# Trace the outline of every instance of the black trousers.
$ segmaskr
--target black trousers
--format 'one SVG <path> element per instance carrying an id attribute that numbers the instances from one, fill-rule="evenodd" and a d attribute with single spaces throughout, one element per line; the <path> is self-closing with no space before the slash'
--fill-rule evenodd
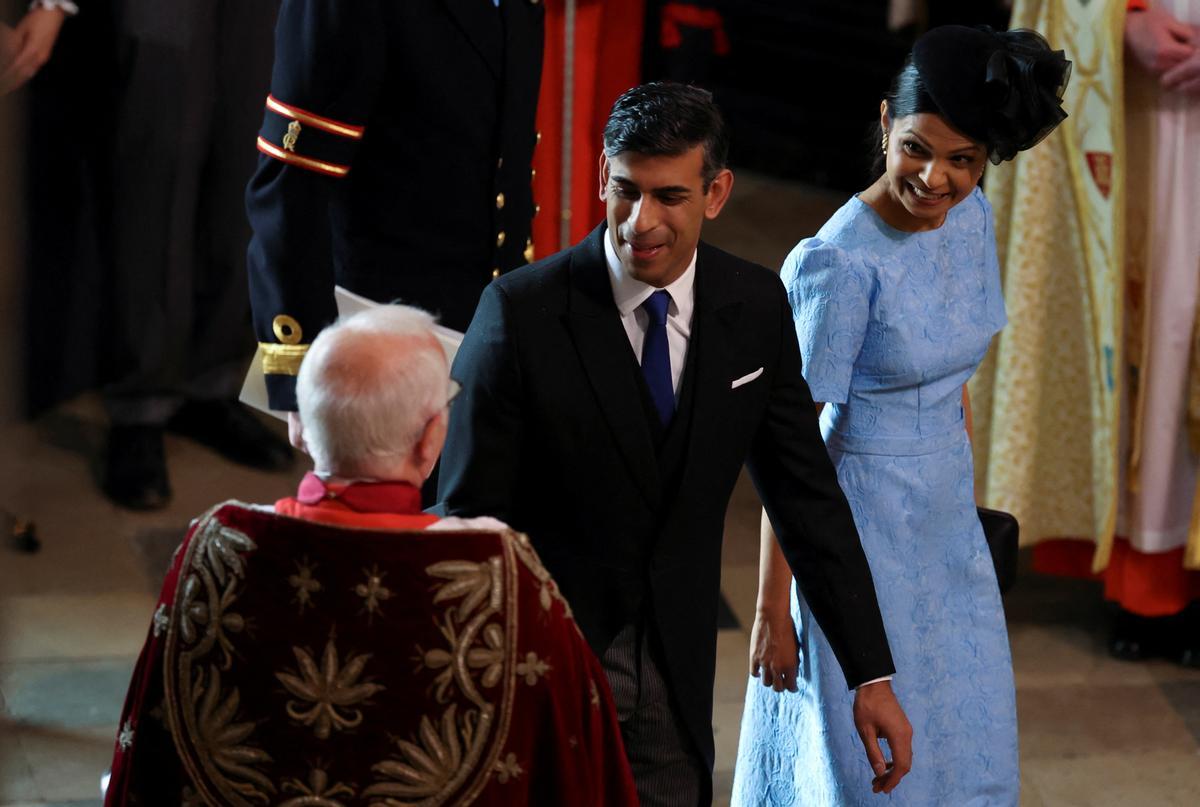
<path id="1" fill-rule="evenodd" d="M 655 630 L 643 621 L 623 629 L 605 652 L 601 661 L 611 688 L 627 756 L 630 762 L 642 807 L 689 807 L 712 805 L 712 776 L 699 754 L 674 704 L 662 671 L 662 651 Z"/>
<path id="2" fill-rule="evenodd" d="M 273 58 L 273 31 L 279 0 L 120 0 L 118 22 L 121 72 L 113 164 L 111 328 L 109 358 L 114 382 L 105 389 L 106 405 L 114 422 L 162 424 L 185 397 L 230 398 L 235 397 L 255 344 L 250 323 L 245 257 L 250 232 L 244 209 L 244 189 L 256 163 L 255 136 L 261 124 Z"/>

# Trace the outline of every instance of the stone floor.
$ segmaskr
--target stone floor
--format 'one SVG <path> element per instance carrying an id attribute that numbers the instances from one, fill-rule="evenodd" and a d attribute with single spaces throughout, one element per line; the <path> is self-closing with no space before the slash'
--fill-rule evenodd
<path id="1" fill-rule="evenodd" d="M 173 545 L 191 518 L 222 498 L 270 501 L 288 492 L 303 469 L 275 476 L 238 469 L 190 442 L 169 438 L 168 449 L 176 498 L 169 510 L 151 515 L 124 513 L 94 491 L 94 468 L 103 440 L 103 420 L 95 398 L 83 397 L 32 423 L 0 430 L 0 506 L 35 521 L 44 546 L 39 554 L 19 554 L 0 537 L 0 807 L 46 805 L 97 806 L 98 780 L 110 757 L 128 676 L 146 631 L 155 591 Z M 1031 807 L 1200 804 L 1200 674 L 1163 663 L 1129 664 L 1110 660 L 1104 653 L 1104 611 L 1094 585 L 1026 574 L 1006 602 L 1017 677 L 1023 771 L 1023 803 Z M 751 487 L 742 480 L 729 510 L 722 586 L 736 626 L 721 631 L 715 699 L 718 804 L 727 803 L 746 679 L 746 659 L 756 583 L 758 504 Z M 842 200 L 825 192 L 741 175 L 728 211 L 706 231 L 713 242 L 770 266 L 777 266 L 796 239 L 811 233 Z"/>

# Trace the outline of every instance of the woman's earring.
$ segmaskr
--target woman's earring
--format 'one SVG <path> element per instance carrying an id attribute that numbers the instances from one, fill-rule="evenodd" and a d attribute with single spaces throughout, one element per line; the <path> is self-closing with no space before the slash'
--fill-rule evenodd
<path id="1" fill-rule="evenodd" d="M 885 131 L 882 136 L 882 151 L 885 155 L 888 150 L 889 136 L 888 132 Z"/>

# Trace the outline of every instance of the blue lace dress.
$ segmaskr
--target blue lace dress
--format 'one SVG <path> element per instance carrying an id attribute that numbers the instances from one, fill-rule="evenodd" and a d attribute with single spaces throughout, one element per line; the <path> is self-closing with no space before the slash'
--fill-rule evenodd
<path id="1" fill-rule="evenodd" d="M 735 773 L 733 805 L 906 805 L 960 807 L 1017 805 L 1019 784 L 1015 695 L 1008 637 L 995 575 L 974 503 L 972 457 L 963 422 L 961 389 L 984 356 L 991 338 L 1006 322 L 989 204 L 978 188 L 936 230 L 909 234 L 891 228 L 865 203 L 853 197 L 813 237 L 798 244 L 781 270 L 794 312 L 806 377 L 815 400 L 828 402 L 821 416 L 822 433 L 851 506 L 872 572 L 897 671 L 893 687 L 914 728 L 913 770 L 889 797 L 871 794 L 872 774 L 851 718 L 853 698 L 829 645 L 802 596 L 793 588 L 791 605 L 802 651 L 797 693 L 776 693 L 749 679 Z"/>

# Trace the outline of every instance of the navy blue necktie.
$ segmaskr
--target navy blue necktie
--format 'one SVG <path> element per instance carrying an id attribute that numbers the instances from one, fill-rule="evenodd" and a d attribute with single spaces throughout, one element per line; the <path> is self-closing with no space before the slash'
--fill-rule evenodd
<path id="1" fill-rule="evenodd" d="M 648 313 L 649 321 L 643 344 L 641 368 L 662 424 L 666 426 L 671 422 L 675 409 L 675 399 L 672 380 L 669 346 L 666 327 L 668 306 L 671 300 L 670 294 L 664 290 L 657 290 L 640 306 Z"/>

